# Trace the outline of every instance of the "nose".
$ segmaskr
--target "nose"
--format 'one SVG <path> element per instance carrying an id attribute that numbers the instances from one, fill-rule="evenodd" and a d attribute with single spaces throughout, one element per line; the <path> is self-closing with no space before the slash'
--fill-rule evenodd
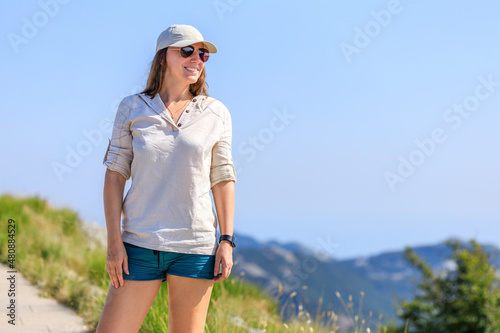
<path id="1" fill-rule="evenodd" d="M 196 51 L 194 52 L 193 53 L 189 58 L 190 61 L 195 63 L 199 63 L 202 62 L 198 53 L 198 50 L 194 50 Z"/>

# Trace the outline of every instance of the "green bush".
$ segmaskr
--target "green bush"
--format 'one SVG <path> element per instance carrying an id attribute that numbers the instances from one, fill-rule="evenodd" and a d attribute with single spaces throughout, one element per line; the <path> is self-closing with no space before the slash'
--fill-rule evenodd
<path id="1" fill-rule="evenodd" d="M 457 266 L 453 269 L 434 273 L 431 268 L 409 248 L 406 251 L 406 258 L 421 272 L 421 278 L 413 301 L 402 302 L 400 318 L 406 322 L 405 327 L 400 327 L 398 331 L 402 331 L 406 328 L 408 332 L 423 333 L 431 332 L 448 333 L 496 333 L 500 332 L 500 282 L 497 275 L 497 268 L 491 264 L 489 256 L 476 241 L 472 240 L 466 245 L 456 241 L 447 242 L 453 251 L 448 259 Z"/>

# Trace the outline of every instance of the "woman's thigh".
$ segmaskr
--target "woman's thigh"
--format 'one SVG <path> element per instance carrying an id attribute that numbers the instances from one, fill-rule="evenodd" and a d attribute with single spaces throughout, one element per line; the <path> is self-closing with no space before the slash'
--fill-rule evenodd
<path id="1" fill-rule="evenodd" d="M 118 332 L 122 333 L 127 332 L 137 333 L 157 294 L 163 280 L 141 281 L 124 280 L 124 285 L 118 288 L 110 286 L 98 327 L 96 332 L 102 332 L 109 333 Z"/>
<path id="2" fill-rule="evenodd" d="M 204 330 L 205 322 L 213 285 L 213 280 L 193 278 L 186 277 L 167 274 L 168 298 L 169 313 L 168 322 L 168 333 L 202 333 Z"/>

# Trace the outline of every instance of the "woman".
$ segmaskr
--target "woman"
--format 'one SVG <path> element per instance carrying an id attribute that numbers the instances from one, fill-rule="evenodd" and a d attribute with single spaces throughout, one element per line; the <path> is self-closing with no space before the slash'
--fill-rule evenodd
<path id="1" fill-rule="evenodd" d="M 234 204 L 234 184 L 236 177 L 231 155 L 232 126 L 230 113 L 221 102 L 207 95 L 205 83 L 205 65 L 210 53 L 216 53 L 217 49 L 212 43 L 205 41 L 199 31 L 188 25 L 173 25 L 159 35 L 146 89 L 141 93 L 125 97 L 118 107 L 112 135 L 104 161 L 106 168 L 104 191 L 104 204 L 108 243 L 106 267 L 112 283 L 109 290 L 97 332 L 137 332 L 150 308 L 162 282 L 167 281 L 168 291 L 168 333 L 203 332 L 213 283 L 224 280 L 230 275 L 232 263 Z M 132 178 L 131 186 L 122 204 L 125 182 Z M 222 238 L 217 243 L 217 218 Z M 212 191 L 217 217 L 212 206 L 210 190 Z M 120 228 L 121 212 L 124 217 Z"/>

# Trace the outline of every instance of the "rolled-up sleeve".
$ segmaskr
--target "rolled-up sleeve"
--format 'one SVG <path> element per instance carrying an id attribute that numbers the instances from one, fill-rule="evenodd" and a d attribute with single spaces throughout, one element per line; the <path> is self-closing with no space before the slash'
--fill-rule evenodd
<path id="1" fill-rule="evenodd" d="M 104 157 L 103 164 L 110 170 L 118 172 L 124 176 L 128 180 L 131 175 L 131 163 L 133 158 L 132 141 L 132 137 L 130 129 L 129 110 L 125 97 L 121 102 L 119 106 L 115 117 L 111 139 Z"/>
<path id="2" fill-rule="evenodd" d="M 222 119 L 223 123 L 222 133 L 219 139 L 214 146 L 212 150 L 212 160 L 210 172 L 210 177 L 211 187 L 222 181 L 231 181 L 236 182 L 236 175 L 232 158 L 231 148 L 232 132 L 231 116 L 228 110 L 224 106 L 223 109 Z"/>

